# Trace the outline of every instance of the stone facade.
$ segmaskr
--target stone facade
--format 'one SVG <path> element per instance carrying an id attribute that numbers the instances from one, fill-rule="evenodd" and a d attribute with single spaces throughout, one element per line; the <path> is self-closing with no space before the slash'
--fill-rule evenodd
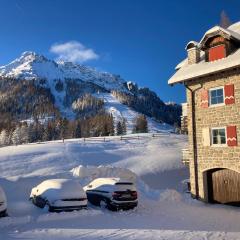
<path id="1" fill-rule="evenodd" d="M 204 174 L 208 169 L 223 168 L 230 169 L 240 173 L 240 68 L 237 69 L 230 70 L 220 73 L 218 73 L 190 81 L 186 82 L 189 88 L 194 89 L 201 87 L 201 89 L 197 90 L 195 94 L 196 139 L 197 147 L 197 158 L 199 193 L 199 197 L 208 202 L 208 198 L 204 180 Z M 203 128 L 209 127 L 209 128 L 230 126 L 228 125 L 233 125 L 237 127 L 237 146 L 232 147 L 228 146 L 203 146 L 202 132 Z M 235 104 L 216 106 L 210 106 L 207 108 L 201 108 L 201 96 L 200 92 L 202 88 L 207 90 L 209 89 L 226 85 L 227 84 L 234 84 L 235 100 Z M 191 191 L 194 196 L 196 194 L 194 170 L 193 151 L 192 121 L 191 93 L 188 89 L 187 91 L 188 113 L 189 150 Z"/>

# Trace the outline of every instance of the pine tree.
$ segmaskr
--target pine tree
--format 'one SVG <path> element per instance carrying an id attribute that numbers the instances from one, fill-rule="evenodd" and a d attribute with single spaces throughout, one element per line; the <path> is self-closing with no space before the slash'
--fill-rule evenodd
<path id="1" fill-rule="evenodd" d="M 43 141 L 50 141 L 52 138 L 52 136 L 51 132 L 52 134 L 51 127 L 50 123 L 48 123 L 48 124 L 44 126 L 44 130 L 43 135 L 42 137 Z"/>
<path id="2" fill-rule="evenodd" d="M 28 125 L 28 139 L 30 143 L 34 142 L 35 140 L 34 132 L 34 128 L 33 124 L 29 124 L 31 125 Z"/>
<path id="3" fill-rule="evenodd" d="M 28 129 L 27 125 L 22 125 L 20 129 L 20 143 L 28 143 L 29 142 Z"/>
<path id="4" fill-rule="evenodd" d="M 122 124 L 119 120 L 117 123 L 116 131 L 117 135 L 123 135 L 123 131 Z"/>
<path id="5" fill-rule="evenodd" d="M 127 119 L 123 118 L 122 125 L 122 134 L 124 135 L 128 134 L 127 133 L 126 120 Z"/>
<path id="6" fill-rule="evenodd" d="M 114 115 L 110 114 L 109 119 L 109 134 L 110 136 L 114 136 L 115 135 L 114 126 L 114 121 L 113 116 Z"/>
<path id="7" fill-rule="evenodd" d="M 60 136 L 61 139 L 65 139 L 67 130 L 68 120 L 65 118 L 62 119 L 62 117 L 59 121 L 59 125 L 58 123 L 59 128 L 59 132 Z"/>
<path id="8" fill-rule="evenodd" d="M 81 138 L 82 136 L 81 127 L 81 123 L 79 120 L 76 122 L 75 133 L 75 137 L 77 138 Z"/>
<path id="9" fill-rule="evenodd" d="M 147 133 L 148 131 L 148 123 L 145 115 L 138 115 L 135 119 L 135 125 L 133 129 L 133 133 Z"/>

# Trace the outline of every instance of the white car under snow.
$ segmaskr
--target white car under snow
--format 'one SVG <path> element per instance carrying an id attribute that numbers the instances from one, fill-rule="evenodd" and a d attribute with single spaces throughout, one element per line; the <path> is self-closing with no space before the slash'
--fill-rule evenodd
<path id="1" fill-rule="evenodd" d="M 58 212 L 61 211 L 66 211 L 79 210 L 87 207 L 87 197 L 85 192 L 79 182 L 74 180 L 64 179 L 51 179 L 42 182 L 37 186 L 32 189 L 30 196 L 30 200 L 37 206 L 41 208 L 48 207 L 49 212 L 54 211 Z"/>
<path id="2" fill-rule="evenodd" d="M 125 180 L 118 178 L 97 178 L 84 187 L 84 189 L 87 193 L 88 201 L 95 205 L 110 209 L 111 210 L 126 210 L 135 208 L 138 204 L 138 196 L 136 188 L 133 182 Z"/>
<path id="3" fill-rule="evenodd" d="M 7 199 L 4 191 L 0 186 L 0 217 L 8 216 L 7 215 Z"/>

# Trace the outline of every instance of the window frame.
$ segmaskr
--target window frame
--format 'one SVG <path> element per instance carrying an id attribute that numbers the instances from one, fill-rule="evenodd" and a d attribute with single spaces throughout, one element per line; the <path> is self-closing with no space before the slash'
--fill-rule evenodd
<path id="1" fill-rule="evenodd" d="M 208 92 L 209 92 L 209 107 L 211 107 L 224 106 L 225 104 L 225 91 L 224 86 L 222 86 L 218 87 L 210 88 Z M 222 103 L 212 104 L 211 93 L 213 91 L 218 90 L 221 89 L 223 90 L 223 101 Z"/>
<path id="2" fill-rule="evenodd" d="M 212 127 L 210 131 L 211 137 L 211 146 L 216 147 L 225 147 L 229 146 L 227 144 L 227 127 L 213 127 L 213 129 Z M 219 129 L 224 129 L 225 133 L 225 144 L 214 144 L 213 141 L 213 130 L 221 130 Z"/>

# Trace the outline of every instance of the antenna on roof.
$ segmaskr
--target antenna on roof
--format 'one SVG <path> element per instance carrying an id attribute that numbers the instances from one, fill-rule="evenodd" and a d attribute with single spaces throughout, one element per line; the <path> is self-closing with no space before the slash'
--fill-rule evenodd
<path id="1" fill-rule="evenodd" d="M 232 24 L 229 18 L 224 10 L 221 12 L 220 19 L 220 27 L 227 29 L 225 28 L 227 28 Z"/>

